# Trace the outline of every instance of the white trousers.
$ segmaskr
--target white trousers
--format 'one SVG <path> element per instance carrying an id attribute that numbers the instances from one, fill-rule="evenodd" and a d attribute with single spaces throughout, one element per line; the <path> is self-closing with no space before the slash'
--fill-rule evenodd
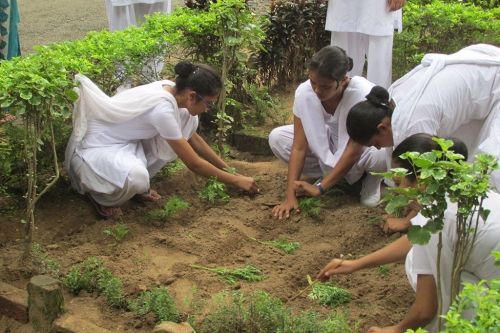
<path id="1" fill-rule="evenodd" d="M 353 32 L 332 32 L 331 37 L 331 45 L 342 47 L 353 60 L 353 68 L 349 73 L 350 76 L 362 76 L 366 57 L 368 61 L 367 72 L 367 79 L 372 82 L 387 89 L 392 84 L 392 58 L 393 36 L 375 36 Z"/>
<path id="2" fill-rule="evenodd" d="M 141 24 L 144 20 L 145 15 L 147 15 L 157 12 L 171 13 L 171 0 L 149 4 L 147 3 L 138 3 L 129 5 L 115 6 L 112 5 L 110 0 L 106 0 L 106 8 L 110 31 L 122 30 L 130 26 L 136 26 Z"/>
<path id="3" fill-rule="evenodd" d="M 352 184 L 360 179 L 365 172 L 381 172 L 386 171 L 386 165 L 385 158 L 386 154 L 384 150 L 378 150 L 372 148 L 366 150 L 361 156 L 357 163 L 349 170 L 345 177 L 348 183 Z M 269 136 L 269 144 L 272 151 L 277 158 L 288 164 L 290 159 L 292 149 L 294 133 L 293 125 L 285 125 L 272 130 Z M 321 165 L 318 159 L 309 148 L 305 160 L 302 175 L 312 178 L 321 177 L 332 169 Z M 330 147 L 333 153 L 335 153 L 335 147 Z"/>

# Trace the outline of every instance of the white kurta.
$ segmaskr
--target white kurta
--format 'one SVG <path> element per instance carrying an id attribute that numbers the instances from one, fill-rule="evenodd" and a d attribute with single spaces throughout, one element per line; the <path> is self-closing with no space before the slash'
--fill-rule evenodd
<path id="1" fill-rule="evenodd" d="M 495 260 L 491 253 L 500 250 L 500 195 L 491 191 L 488 198 L 484 202 L 484 208 L 492 210 L 485 223 L 481 218 L 478 227 L 476 241 L 472 252 L 465 266 L 461 281 L 476 283 L 482 280 L 500 279 L 500 266 L 495 266 Z M 449 202 L 444 218 L 444 225 L 442 233 L 443 245 L 441 255 L 441 284 L 443 300 L 443 315 L 447 312 L 450 305 L 449 301 L 450 297 L 451 276 L 454 248 L 457 238 L 456 229 L 456 217 L 457 205 Z M 431 236 L 429 243 L 423 246 L 414 245 L 406 257 L 406 271 L 411 285 L 416 290 L 417 277 L 419 274 L 426 275 L 433 275 L 437 280 L 437 254 L 438 234 Z M 417 215 L 412 221 L 412 225 L 424 225 L 428 221 L 421 215 Z M 437 332 L 437 320 L 435 320 L 426 328 L 431 332 Z"/>
<path id="2" fill-rule="evenodd" d="M 389 90 L 397 105 L 392 117 L 392 126 L 394 146 L 413 134 L 424 133 L 445 137 L 454 137 L 463 140 L 469 149 L 469 160 L 473 160 L 475 155 L 480 152 L 484 152 L 500 157 L 500 48 L 487 45 L 475 45 L 467 48 L 453 55 L 429 55 L 424 58 L 423 63 L 399 80 L 394 83 Z M 492 184 L 500 191 L 499 171 L 493 174 Z M 388 149 L 387 160 L 390 164 L 390 155 L 393 149 Z"/>
<path id="3" fill-rule="evenodd" d="M 149 15 L 158 12 L 171 13 L 171 0 L 106 0 L 106 7 L 110 31 L 122 30 L 130 26 L 136 26 L 141 24 L 144 20 L 145 15 Z"/>
<path id="4" fill-rule="evenodd" d="M 303 173 L 308 176 L 316 177 L 328 172 L 337 164 L 345 149 L 349 139 L 346 127 L 346 120 L 349 110 L 357 103 L 364 100 L 374 84 L 361 77 L 352 77 L 336 110 L 334 115 L 328 114 L 313 89 L 309 80 L 299 85 L 295 93 L 293 112 L 296 117 L 300 118 L 309 146 L 310 153 L 307 157 Z M 365 148 L 360 159 L 346 175 L 346 180 L 351 183 L 356 181 L 368 170 L 372 171 L 381 170 L 385 167 L 384 154 L 373 148 Z M 271 133 L 269 139 L 271 148 L 277 157 L 286 162 L 289 162 L 293 140 L 293 124 L 276 128 Z"/>

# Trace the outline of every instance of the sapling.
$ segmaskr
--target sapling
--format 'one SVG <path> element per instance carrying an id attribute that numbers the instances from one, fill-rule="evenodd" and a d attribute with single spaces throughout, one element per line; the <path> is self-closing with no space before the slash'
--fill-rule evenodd
<path id="1" fill-rule="evenodd" d="M 128 226 L 122 223 L 119 223 L 113 227 L 107 228 L 103 230 L 103 233 L 108 236 L 112 237 L 116 242 L 121 242 L 130 232 Z"/>
<path id="2" fill-rule="evenodd" d="M 218 180 L 216 177 L 209 177 L 205 186 L 199 193 L 199 197 L 213 205 L 217 203 L 227 203 L 230 198 L 227 192 L 226 185 Z"/>
<path id="3" fill-rule="evenodd" d="M 231 284 L 235 284 L 238 280 L 242 280 L 250 282 L 255 282 L 262 281 L 265 277 L 261 271 L 253 266 L 249 265 L 241 268 L 232 269 L 224 268 L 212 268 L 193 264 L 189 266 L 197 269 L 201 269 L 209 271 L 217 274 L 223 280 Z"/>
<path id="4" fill-rule="evenodd" d="M 255 238 L 251 237 L 248 237 L 251 239 L 258 242 L 258 243 L 276 248 L 288 254 L 292 254 L 299 248 L 300 244 L 297 242 L 291 241 L 284 238 L 276 239 L 278 240 L 265 241 L 261 241 Z"/>
<path id="5" fill-rule="evenodd" d="M 310 217 L 316 218 L 319 216 L 321 209 L 323 206 L 323 204 L 319 198 L 307 197 L 309 198 L 302 198 L 299 203 L 299 208 L 301 212 L 302 213 Z"/>
<path id="6" fill-rule="evenodd" d="M 189 203 L 185 201 L 181 198 L 175 195 L 171 196 L 162 209 L 158 209 L 151 211 L 148 215 L 150 218 L 160 220 L 167 220 L 174 215 L 179 212 L 188 208 L 189 207 Z"/>

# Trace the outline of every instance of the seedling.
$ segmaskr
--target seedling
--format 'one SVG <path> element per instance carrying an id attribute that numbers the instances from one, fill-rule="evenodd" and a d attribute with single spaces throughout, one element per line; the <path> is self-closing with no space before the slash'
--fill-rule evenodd
<path id="1" fill-rule="evenodd" d="M 378 273 L 383 276 L 386 276 L 389 272 L 390 271 L 389 267 L 385 265 L 380 265 L 382 266 L 378 266 L 377 269 Z"/>
<path id="2" fill-rule="evenodd" d="M 157 175 L 157 176 L 164 177 L 169 177 L 178 172 L 184 169 L 185 167 L 184 163 L 179 159 L 177 159 L 167 164 Z"/>
<path id="3" fill-rule="evenodd" d="M 312 280 L 308 274 L 307 278 L 308 282 L 311 287 L 311 290 L 308 295 L 309 298 L 318 302 L 319 304 L 333 307 L 350 302 L 352 296 L 347 290 L 337 287 L 331 282 L 324 283 Z"/>
<path id="4" fill-rule="evenodd" d="M 49 257 L 41 245 L 37 243 L 35 243 L 32 248 L 32 252 L 34 264 L 38 267 L 39 273 L 48 275 L 57 279 L 59 276 L 60 268 L 60 264 L 55 260 Z"/>
<path id="5" fill-rule="evenodd" d="M 299 208 L 301 212 L 310 217 L 316 218 L 319 216 L 321 209 L 323 206 L 323 204 L 320 199 L 311 197 L 307 198 L 304 198 L 300 200 L 299 204 Z"/>
<path id="6" fill-rule="evenodd" d="M 237 169 L 233 167 L 226 167 L 228 168 L 224 168 L 223 170 L 229 173 L 235 175 L 233 174 L 237 174 Z"/>
<path id="7" fill-rule="evenodd" d="M 258 243 L 276 248 L 288 254 L 292 254 L 299 248 L 300 244 L 297 242 L 290 241 L 284 238 L 276 239 L 278 240 L 265 241 L 261 241 L 256 239 L 252 237 L 248 237 L 251 239 L 258 242 Z"/>
<path id="8" fill-rule="evenodd" d="M 261 271 L 253 266 L 249 265 L 241 268 L 232 269 L 224 268 L 213 268 L 192 264 L 194 265 L 189 265 L 194 268 L 206 270 L 217 274 L 223 280 L 231 284 L 235 284 L 238 280 L 242 280 L 250 282 L 255 282 L 262 281 L 265 277 Z"/>
<path id="9" fill-rule="evenodd" d="M 160 287 L 142 292 L 137 299 L 130 301 L 128 305 L 129 309 L 138 316 L 144 316 L 149 313 L 154 313 L 158 321 L 170 321 L 177 322 L 179 319 L 179 314 L 174 301 L 166 287 Z"/>
<path id="10" fill-rule="evenodd" d="M 128 226 L 122 223 L 119 223 L 113 227 L 108 228 L 103 231 L 104 234 L 113 238 L 117 242 L 121 242 L 130 232 Z"/>
<path id="11" fill-rule="evenodd" d="M 210 177 L 207 182 L 205 186 L 199 193 L 199 197 L 203 200 L 208 202 L 213 205 L 217 203 L 227 203 L 230 198 L 227 193 L 226 186 L 223 182 L 218 181 L 216 177 Z"/>
<path id="12" fill-rule="evenodd" d="M 151 211 L 148 215 L 150 218 L 158 220 L 167 220 L 174 215 L 179 212 L 189 207 L 189 203 L 185 201 L 181 198 L 175 195 L 170 197 L 162 209 L 158 209 Z"/>

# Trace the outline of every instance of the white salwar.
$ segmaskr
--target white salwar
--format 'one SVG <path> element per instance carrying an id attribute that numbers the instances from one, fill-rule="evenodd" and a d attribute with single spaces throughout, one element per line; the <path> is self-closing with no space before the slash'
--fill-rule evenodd
<path id="1" fill-rule="evenodd" d="M 331 45 L 342 47 L 353 60 L 353 69 L 349 72 L 349 76 L 362 76 L 366 56 L 368 60 L 367 77 L 369 81 L 386 88 L 390 86 L 392 79 L 392 53 L 394 29 L 401 30 L 402 26 L 402 17 L 401 10 L 393 12 L 389 11 L 386 0 L 372 0 L 368 1 L 358 0 L 329 0 L 328 5 L 325 29 L 332 32 L 331 39 Z"/>
<path id="2" fill-rule="evenodd" d="M 500 250 L 500 195 L 494 192 L 490 192 L 487 199 L 483 202 L 483 207 L 491 211 L 486 221 L 480 219 L 478 224 L 476 240 L 470 256 L 465 265 L 461 278 L 463 282 L 477 283 L 481 280 L 489 281 L 500 278 L 500 266 L 495 266 L 495 259 L 491 253 Z M 456 227 L 456 221 L 457 205 L 448 201 L 448 206 L 444 216 L 444 225 L 442 233 L 441 268 L 440 275 L 443 305 L 442 310 L 444 315 L 448 310 L 450 305 L 451 276 L 454 250 L 457 238 Z M 414 245 L 406 257 L 405 267 L 410 284 L 416 291 L 417 279 L 418 275 L 432 275 L 437 282 L 437 256 L 438 234 L 434 234 L 427 245 Z M 412 220 L 412 224 L 423 226 L 428 222 L 420 213 Z M 426 328 L 431 332 L 437 332 L 437 316 Z"/>
<path id="3" fill-rule="evenodd" d="M 198 125 L 198 117 L 190 115 L 187 109 L 179 108 L 173 95 L 164 89 L 165 85 L 174 86 L 173 82 L 164 80 L 126 90 L 112 97 L 107 96 L 90 80 L 82 75 L 77 75 L 76 79 L 81 84 L 78 89 L 79 97 L 75 105 L 73 117 L 73 131 L 66 150 L 65 167 L 68 171 L 73 187 L 80 193 L 89 193 L 100 204 L 106 206 L 119 206 L 136 194 L 147 192 L 149 188 L 149 179 L 161 169 L 164 165 L 177 157 L 166 140 L 189 139 L 194 133 Z"/>
<path id="4" fill-rule="evenodd" d="M 469 160 L 473 160 L 477 153 L 487 153 L 496 156 L 500 159 L 500 48 L 489 45 L 480 44 L 467 47 L 452 55 L 432 54 L 427 54 L 420 65 L 397 81 L 390 87 L 389 92 L 396 103 L 396 107 L 393 113 L 391 121 L 394 145 L 396 146 L 407 137 L 417 133 L 425 133 L 442 137 L 454 137 L 464 141 L 469 151 Z M 500 171 L 495 171 L 492 175 L 492 185 L 500 192 Z M 389 166 L 392 152 L 392 148 L 387 148 L 387 161 Z"/>
<path id="5" fill-rule="evenodd" d="M 363 100 L 374 85 L 364 78 L 358 76 L 351 79 L 333 115 L 327 113 L 313 89 L 309 80 L 299 85 L 295 93 L 293 112 L 296 117 L 300 118 L 309 147 L 304 164 L 302 174 L 307 177 L 320 177 L 329 172 L 338 162 L 345 150 L 349 139 L 346 127 L 346 120 L 348 112 L 354 105 Z M 366 171 L 385 171 L 385 153 L 383 149 L 379 151 L 374 148 L 364 148 L 362 155 L 355 165 L 345 174 L 345 179 L 350 183 L 357 182 Z M 286 125 L 274 129 L 269 136 L 269 143 L 274 155 L 287 164 L 290 159 L 294 135 L 293 125 Z M 380 186 L 379 177 L 367 175 L 367 179 L 377 179 L 373 186 Z"/>
<path id="6" fill-rule="evenodd" d="M 144 20 L 145 15 L 149 15 L 156 12 L 171 13 L 171 0 L 106 0 L 106 7 L 110 31 L 122 30 L 130 26 L 139 26 Z"/>

